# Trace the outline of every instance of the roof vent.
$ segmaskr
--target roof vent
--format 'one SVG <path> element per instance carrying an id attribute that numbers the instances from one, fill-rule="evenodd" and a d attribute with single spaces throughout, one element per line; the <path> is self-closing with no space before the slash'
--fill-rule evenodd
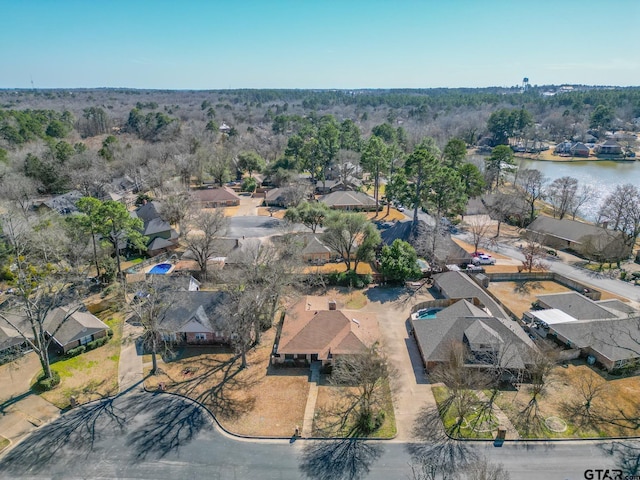
<path id="1" fill-rule="evenodd" d="M 357 319 L 353 318 L 352 317 L 352 322 L 356 324 L 358 327 L 358 328 L 360 327 L 360 323 Z"/>

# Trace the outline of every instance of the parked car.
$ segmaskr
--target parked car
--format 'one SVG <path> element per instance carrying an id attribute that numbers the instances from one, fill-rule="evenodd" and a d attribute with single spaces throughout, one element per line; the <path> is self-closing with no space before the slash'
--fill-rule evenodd
<path id="1" fill-rule="evenodd" d="M 495 259 L 488 255 L 483 254 L 472 258 L 472 260 L 473 264 L 478 265 L 492 265 L 496 263 Z"/>

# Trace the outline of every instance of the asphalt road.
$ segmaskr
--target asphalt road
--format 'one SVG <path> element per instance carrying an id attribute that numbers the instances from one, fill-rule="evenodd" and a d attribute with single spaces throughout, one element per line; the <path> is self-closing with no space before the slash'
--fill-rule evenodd
<path id="1" fill-rule="evenodd" d="M 275 441 L 251 441 L 234 439 L 220 433 L 214 425 L 208 413 L 189 401 L 166 394 L 128 392 L 114 399 L 94 403 L 65 414 L 58 420 L 38 430 L 0 458 L 0 479 L 109 479 L 113 478 L 142 479 L 319 479 L 409 479 L 412 455 L 442 455 L 453 458 L 452 471 L 469 458 L 484 456 L 490 461 L 502 463 L 514 479 L 530 480 L 582 479 L 586 468 L 599 469 L 628 465 L 624 473 L 636 473 L 639 444 L 576 442 L 546 443 L 508 443 L 497 449 L 490 443 L 452 442 L 436 444 L 427 441 L 410 445 L 392 442 L 279 440 Z"/>
<path id="2" fill-rule="evenodd" d="M 640 286 L 636 286 L 631 283 L 608 277 L 606 274 L 590 271 L 586 269 L 579 268 L 563 263 L 559 258 L 549 257 L 546 260 L 551 271 L 559 273 L 568 277 L 620 295 L 634 301 L 640 302 Z M 520 250 L 507 243 L 500 243 L 496 252 L 519 260 L 524 260 L 524 257 Z M 472 241 L 471 234 L 463 232 L 455 236 L 467 242 Z"/>

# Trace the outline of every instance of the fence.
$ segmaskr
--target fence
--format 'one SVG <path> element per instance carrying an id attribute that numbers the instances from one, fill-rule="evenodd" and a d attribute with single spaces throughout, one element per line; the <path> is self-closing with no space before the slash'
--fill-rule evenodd
<path id="1" fill-rule="evenodd" d="M 486 273 L 485 275 L 492 281 L 510 281 L 514 282 L 533 281 L 554 281 L 570 289 L 580 293 L 594 301 L 601 300 L 601 292 L 592 287 L 554 272 L 523 272 L 521 273 Z"/>

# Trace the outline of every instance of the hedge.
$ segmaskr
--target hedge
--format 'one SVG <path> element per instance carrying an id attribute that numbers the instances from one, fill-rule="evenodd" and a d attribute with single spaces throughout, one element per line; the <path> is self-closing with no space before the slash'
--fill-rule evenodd
<path id="1" fill-rule="evenodd" d="M 60 383 L 60 376 L 57 371 L 52 370 L 52 378 L 44 378 L 44 373 L 42 373 L 37 382 L 36 387 L 42 391 L 47 391 L 52 389 Z"/>
<path id="2" fill-rule="evenodd" d="M 86 348 L 85 344 L 77 347 L 73 348 L 66 352 L 66 356 L 69 357 L 74 357 L 81 354 L 85 352 L 87 348 Z"/>

